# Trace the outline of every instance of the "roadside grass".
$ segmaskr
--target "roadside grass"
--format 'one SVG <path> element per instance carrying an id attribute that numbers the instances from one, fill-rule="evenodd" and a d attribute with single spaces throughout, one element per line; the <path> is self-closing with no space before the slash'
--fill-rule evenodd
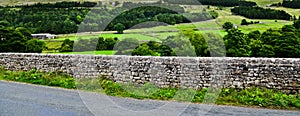
<path id="1" fill-rule="evenodd" d="M 248 106 L 254 106 L 267 108 L 284 109 L 300 109 L 300 94 L 288 94 L 281 92 L 277 90 L 263 88 L 253 87 L 251 88 L 245 89 L 223 88 L 216 101 L 215 104 L 222 105 Z M 203 89 L 195 90 L 191 89 L 167 88 L 159 88 L 153 87 L 153 85 L 149 83 L 143 85 L 138 88 L 134 88 L 135 91 L 129 90 L 125 87 L 129 85 L 125 85 L 103 78 L 99 78 L 99 82 L 103 90 L 107 95 L 125 97 L 129 97 L 139 99 L 146 99 L 167 100 L 171 100 L 188 102 L 199 103 L 203 103 L 204 98 L 208 89 Z"/>
<path id="2" fill-rule="evenodd" d="M 28 83 L 35 84 L 43 85 L 60 87 L 70 89 L 74 89 L 76 88 L 74 79 L 73 77 L 63 73 L 59 72 L 51 72 L 49 73 L 41 72 L 35 69 L 31 69 L 30 71 L 9 71 L 2 67 L 0 67 L 0 79 L 5 80 L 11 81 L 24 82 Z"/>
<path id="3" fill-rule="evenodd" d="M 125 84 L 115 82 L 104 77 L 92 78 L 74 78 L 63 73 L 59 72 L 51 72 L 49 73 L 37 71 L 35 68 L 29 71 L 9 71 L 2 67 L 0 70 L 0 79 L 4 80 L 22 82 L 51 86 L 55 86 L 70 89 L 77 89 L 86 91 L 97 92 L 105 94 L 112 96 L 123 97 L 128 97 L 138 99 L 168 100 L 175 101 L 183 102 L 204 103 L 204 96 L 217 97 L 215 104 L 222 105 L 231 105 L 240 106 L 255 107 L 268 108 L 279 109 L 300 110 L 300 94 L 289 94 L 281 92 L 277 90 L 255 87 L 245 89 L 223 88 L 218 96 L 212 96 L 213 94 L 206 95 L 209 90 L 205 88 L 197 90 L 192 89 L 174 88 L 170 87 L 166 88 L 159 88 L 152 84 L 148 83 L 138 86 L 131 83 Z"/>

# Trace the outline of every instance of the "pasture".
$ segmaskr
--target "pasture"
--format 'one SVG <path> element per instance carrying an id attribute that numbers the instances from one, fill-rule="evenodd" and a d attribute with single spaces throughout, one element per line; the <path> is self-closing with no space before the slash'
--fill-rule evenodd
<path id="1" fill-rule="evenodd" d="M 233 7 L 221 7 L 212 6 L 206 11 L 214 11 L 218 13 L 218 18 L 206 21 L 195 22 L 189 23 L 185 23 L 172 25 L 143 28 L 135 29 L 128 29 L 124 31 L 124 34 L 117 34 L 113 31 L 101 32 L 83 33 L 73 34 L 59 35 L 58 41 L 57 42 L 53 41 L 47 41 L 47 47 L 51 49 L 58 49 L 62 43 L 61 41 L 67 39 L 73 40 L 82 39 L 99 38 L 97 37 L 110 38 L 117 38 L 120 40 L 127 38 L 135 38 L 142 42 L 151 41 L 155 41 L 160 42 L 165 39 L 169 36 L 173 36 L 177 34 L 182 30 L 189 30 L 191 29 L 199 31 L 202 33 L 215 33 L 220 35 L 223 37 L 228 33 L 222 29 L 222 25 L 226 22 L 231 22 L 237 26 L 242 32 L 247 33 L 258 30 L 258 31 L 263 32 L 271 28 L 274 29 L 278 29 L 285 25 L 290 25 L 294 23 L 291 21 L 283 20 L 279 20 L 278 19 L 276 23 L 275 20 L 255 19 L 251 19 L 241 16 L 232 14 L 230 10 Z M 299 16 L 300 12 L 300 9 L 293 9 L 278 7 L 271 7 L 271 8 L 280 10 L 284 10 L 293 15 Z M 243 26 L 245 25 L 240 25 L 243 18 L 250 22 L 251 21 L 259 21 L 259 24 L 254 24 Z M 201 13 L 203 9 L 194 11 L 192 10 L 195 5 L 185 5 L 187 12 L 196 12 Z M 278 2 L 276 1 L 263 0 L 261 1 L 256 1 L 260 5 L 265 5 Z M 97 50 L 96 54 L 113 54 L 112 52 L 104 51 L 102 52 Z M 94 54 L 94 52 L 76 52 L 73 54 Z M 202 8 L 207 8 L 207 5 L 196 6 Z M 256 0 L 251 0 L 254 1 Z"/>
<path id="2" fill-rule="evenodd" d="M 104 50 L 102 51 L 91 51 L 77 52 L 69 52 L 55 53 L 56 54 L 79 54 L 94 55 L 113 55 L 117 52 L 113 50 Z"/>

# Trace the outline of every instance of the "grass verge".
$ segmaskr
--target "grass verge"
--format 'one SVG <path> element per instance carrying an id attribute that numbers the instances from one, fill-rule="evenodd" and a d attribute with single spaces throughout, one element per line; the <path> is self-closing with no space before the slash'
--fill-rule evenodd
<path id="1" fill-rule="evenodd" d="M 75 89 L 76 88 L 82 90 L 104 93 L 111 96 L 124 97 L 128 97 L 138 99 L 170 100 L 179 101 L 198 103 L 203 103 L 204 98 L 208 90 L 206 89 L 195 90 L 191 89 L 167 88 L 159 88 L 149 83 L 147 83 L 142 86 L 135 86 L 132 84 L 121 84 L 102 77 L 91 79 L 87 78 L 79 79 L 75 79 L 72 77 L 62 73 L 57 72 L 55 73 L 52 72 L 48 73 L 38 71 L 34 69 L 27 71 L 9 71 L 4 68 L 0 68 L 0 80 L 5 80 L 23 82 L 35 84 L 54 86 L 71 89 Z M 268 108 L 283 109 L 300 110 L 300 94 L 287 94 L 276 90 L 261 88 L 253 87 L 251 88 L 245 89 L 223 88 L 216 101 L 215 104 L 222 105 L 233 105 L 237 106 L 258 107 Z"/>
<path id="2" fill-rule="evenodd" d="M 76 87 L 75 82 L 73 77 L 63 73 L 57 72 L 53 72 L 47 73 L 39 71 L 38 71 L 35 69 L 33 69 L 29 71 L 9 71 L 2 67 L 0 67 L 0 80 L 7 80 L 11 81 L 24 82 L 34 84 L 45 85 L 50 86 L 54 86 L 71 89 L 75 89 Z"/>

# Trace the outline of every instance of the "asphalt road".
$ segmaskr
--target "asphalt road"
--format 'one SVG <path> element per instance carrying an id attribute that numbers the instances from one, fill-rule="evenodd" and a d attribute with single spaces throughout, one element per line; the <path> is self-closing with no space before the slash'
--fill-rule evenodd
<path id="1" fill-rule="evenodd" d="M 264 116 L 268 115 L 277 116 L 275 115 L 286 116 L 300 116 L 300 111 L 271 110 L 267 109 L 245 108 L 240 107 L 224 106 L 197 104 L 181 103 L 166 101 L 140 100 L 125 98 L 117 98 L 95 93 L 73 90 L 33 85 L 11 82 L 0 81 L 0 116 L 92 116 L 96 115 L 103 116 L 174 116 L 178 115 L 183 116 L 193 116 L 206 115 L 213 116 L 250 115 L 260 115 Z"/>

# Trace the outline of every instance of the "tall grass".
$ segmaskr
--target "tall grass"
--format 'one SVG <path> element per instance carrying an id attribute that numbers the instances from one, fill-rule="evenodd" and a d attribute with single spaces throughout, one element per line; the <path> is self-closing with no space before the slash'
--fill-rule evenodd
<path id="1" fill-rule="evenodd" d="M 173 88 L 160 88 L 150 83 L 146 83 L 143 85 L 137 85 L 133 83 L 124 84 L 115 82 L 102 76 L 98 78 L 74 78 L 63 73 L 57 72 L 52 72 L 48 73 L 39 71 L 35 69 L 28 71 L 10 71 L 6 69 L 2 67 L 0 69 L 0 79 L 36 84 L 61 87 L 65 88 L 76 89 L 104 93 L 111 96 L 126 97 L 141 99 L 167 100 L 178 101 L 190 102 L 197 103 L 206 103 L 204 100 L 205 96 L 217 97 L 215 104 L 225 105 L 248 106 L 255 106 L 267 108 L 286 109 L 300 109 L 300 94 L 292 94 L 284 93 L 278 90 L 254 87 L 245 89 L 223 88 L 218 96 L 210 95 L 206 95 L 209 90 L 205 88 L 197 90 L 193 89 Z"/>

